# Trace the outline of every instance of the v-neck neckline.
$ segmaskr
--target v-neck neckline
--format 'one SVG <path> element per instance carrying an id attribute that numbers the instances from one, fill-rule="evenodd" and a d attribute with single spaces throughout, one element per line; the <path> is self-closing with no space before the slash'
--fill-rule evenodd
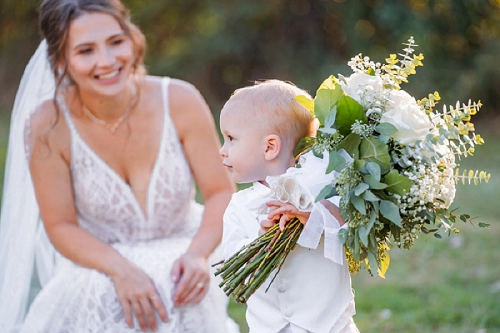
<path id="1" fill-rule="evenodd" d="M 124 178 L 119 175 L 116 170 L 109 165 L 81 136 L 74 123 L 68 108 L 63 98 L 59 98 L 59 103 L 62 107 L 70 128 L 70 131 L 75 134 L 73 137 L 81 142 L 81 144 L 84 148 L 102 168 L 124 188 L 130 198 L 131 202 L 144 221 L 148 219 L 151 213 L 150 208 L 150 196 L 153 189 L 152 185 L 157 171 L 160 158 L 164 149 L 166 130 L 166 110 L 167 106 L 163 105 L 163 124 L 160 136 L 160 143 L 158 146 L 158 150 L 146 189 L 147 191 L 143 209 L 136 194 L 130 185 L 126 182 Z M 169 89 L 161 84 L 162 94 L 165 94 L 164 89 Z M 72 148 L 71 159 L 73 159 L 74 153 Z M 165 104 L 165 98 L 162 98 L 163 104 Z"/>

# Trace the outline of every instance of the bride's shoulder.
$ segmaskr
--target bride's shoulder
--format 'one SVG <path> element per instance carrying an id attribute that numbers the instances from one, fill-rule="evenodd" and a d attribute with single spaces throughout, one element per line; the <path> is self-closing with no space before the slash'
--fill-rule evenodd
<path id="1" fill-rule="evenodd" d="M 31 129 L 36 131 L 44 129 L 48 127 L 56 124 L 61 116 L 60 111 L 54 99 L 50 99 L 44 101 L 37 106 L 34 111 L 30 116 L 29 122 L 30 120 Z"/>
<path id="2" fill-rule="evenodd" d="M 210 111 L 202 95 L 194 85 L 186 81 L 174 78 L 169 78 L 168 91 L 168 96 L 170 113 L 175 121 L 179 122 L 183 119 L 189 119 L 192 117 L 202 116 L 204 114 L 210 114 Z M 161 85 L 162 77 L 148 75 L 143 78 L 140 88 L 144 90 L 144 96 L 150 100 L 153 98 L 158 98 L 165 92 L 162 92 L 163 86 Z M 149 93 L 152 95 L 148 97 Z M 180 120 L 176 118 L 183 118 Z"/>
<path id="3" fill-rule="evenodd" d="M 179 79 L 173 78 L 169 78 L 169 82 L 168 87 L 170 100 L 176 100 L 185 102 L 197 96 L 201 97 L 201 95 L 196 87 L 192 84 L 186 81 Z M 145 75 L 139 82 L 140 88 L 145 90 L 147 92 L 154 92 L 163 89 L 161 83 L 164 77 L 155 76 L 149 75 Z"/>
<path id="4" fill-rule="evenodd" d="M 49 99 L 39 104 L 31 114 L 26 124 L 26 134 L 28 134 L 27 138 L 32 139 L 31 144 L 34 144 L 38 140 L 46 143 L 50 146 L 60 146 L 69 136 L 69 131 L 61 111 L 55 100 Z"/>

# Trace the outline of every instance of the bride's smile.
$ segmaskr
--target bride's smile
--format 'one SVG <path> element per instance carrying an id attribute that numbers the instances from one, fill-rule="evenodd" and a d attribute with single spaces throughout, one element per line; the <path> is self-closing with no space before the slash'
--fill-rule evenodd
<path id="1" fill-rule="evenodd" d="M 92 94 L 114 96 L 123 92 L 127 80 L 132 72 L 132 66 L 134 59 L 134 51 L 131 39 L 125 33 L 118 22 L 113 16 L 103 13 L 88 13 L 79 17 L 72 22 L 69 29 L 66 50 L 67 69 L 74 82 L 79 86 L 80 90 Z"/>

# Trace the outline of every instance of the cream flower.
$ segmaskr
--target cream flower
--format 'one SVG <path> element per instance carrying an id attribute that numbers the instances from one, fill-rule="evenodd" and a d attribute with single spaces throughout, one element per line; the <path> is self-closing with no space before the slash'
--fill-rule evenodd
<path id="1" fill-rule="evenodd" d="M 387 107 L 380 120 L 381 123 L 389 123 L 396 127 L 398 132 L 392 135 L 395 140 L 404 145 L 414 145 L 417 140 L 423 140 L 431 131 L 434 126 L 427 115 L 420 108 L 414 98 L 404 91 L 402 90 L 395 90 L 390 92 L 390 99 Z"/>
<path id="2" fill-rule="evenodd" d="M 341 81 L 341 85 L 344 92 L 355 100 L 359 103 L 365 108 L 371 107 L 372 104 L 382 95 L 383 91 L 383 82 L 379 76 L 374 76 L 363 73 L 355 73 L 346 79 L 345 83 Z"/>

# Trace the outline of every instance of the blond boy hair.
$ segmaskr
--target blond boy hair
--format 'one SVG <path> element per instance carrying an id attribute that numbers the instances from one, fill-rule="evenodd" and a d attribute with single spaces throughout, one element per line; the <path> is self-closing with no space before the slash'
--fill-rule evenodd
<path id="1" fill-rule="evenodd" d="M 259 81 L 252 86 L 244 87 L 236 90 L 232 95 L 230 100 L 246 99 L 252 104 L 257 119 L 266 123 L 271 131 L 273 131 L 280 136 L 281 140 L 286 142 L 293 150 L 301 138 L 312 136 L 316 136 L 317 126 L 315 119 L 307 109 L 293 99 L 298 96 L 303 95 L 311 98 L 308 92 L 300 88 L 289 82 L 285 82 L 280 80 L 272 79 L 273 80 Z"/>

